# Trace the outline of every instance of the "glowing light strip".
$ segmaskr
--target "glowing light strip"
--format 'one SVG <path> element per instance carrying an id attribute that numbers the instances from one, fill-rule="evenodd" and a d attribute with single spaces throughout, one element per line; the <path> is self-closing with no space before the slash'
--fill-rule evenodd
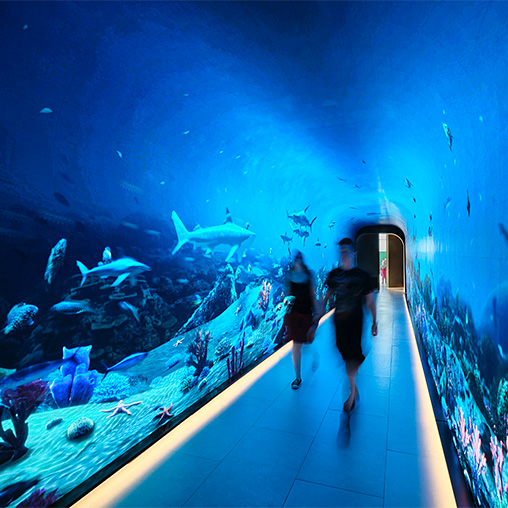
<path id="1" fill-rule="evenodd" d="M 412 325 L 411 327 L 409 344 L 412 363 L 412 370 L 415 387 L 418 430 L 424 450 L 428 452 L 428 456 L 421 456 L 424 468 L 420 474 L 420 480 L 426 484 L 428 493 L 432 498 L 432 506 L 453 507 L 457 506 L 438 430 L 422 365 Z M 407 319 L 412 323 L 406 301 L 405 306 Z"/>
<path id="2" fill-rule="evenodd" d="M 267 372 L 289 353 L 292 343 L 288 343 L 243 376 L 176 427 L 166 435 L 103 482 L 73 505 L 72 508 L 108 508 L 116 505 L 120 500 L 124 498 L 162 463 L 210 422 L 230 406 Z"/>

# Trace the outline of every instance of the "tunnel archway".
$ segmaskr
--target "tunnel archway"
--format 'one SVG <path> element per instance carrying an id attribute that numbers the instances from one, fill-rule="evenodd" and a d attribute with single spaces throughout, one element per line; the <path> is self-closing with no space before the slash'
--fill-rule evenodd
<path id="1" fill-rule="evenodd" d="M 355 236 L 357 251 L 357 265 L 370 275 L 372 286 L 378 290 L 380 286 L 379 277 L 379 234 L 386 234 L 387 264 L 387 287 L 391 289 L 405 289 L 405 235 L 403 231 L 396 226 L 390 225 L 373 225 L 371 226 L 366 226 L 358 230 Z"/>

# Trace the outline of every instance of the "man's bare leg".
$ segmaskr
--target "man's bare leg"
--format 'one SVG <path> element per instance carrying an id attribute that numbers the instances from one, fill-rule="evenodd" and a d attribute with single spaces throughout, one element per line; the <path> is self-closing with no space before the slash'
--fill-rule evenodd
<path id="1" fill-rule="evenodd" d="M 348 378 L 350 385 L 350 394 L 348 398 L 345 402 L 343 407 L 344 411 L 349 411 L 353 410 L 355 398 L 357 391 L 355 379 L 357 373 L 361 362 L 357 360 L 346 360 L 346 370 Z"/>

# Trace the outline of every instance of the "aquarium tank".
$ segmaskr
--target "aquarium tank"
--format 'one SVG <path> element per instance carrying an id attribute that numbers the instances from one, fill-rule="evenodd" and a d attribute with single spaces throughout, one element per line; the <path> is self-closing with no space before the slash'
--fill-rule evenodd
<path id="1" fill-rule="evenodd" d="M 407 302 L 467 481 L 479 506 L 508 507 L 508 332 L 508 202 L 506 187 L 508 5 L 503 2 L 45 2 L 0 2 L 0 472 L 0 498 L 4 506 L 42 506 L 72 502 L 284 344 L 284 316 L 291 307 L 284 281 L 292 257 L 298 249 L 316 275 L 318 289 L 337 260 L 337 239 L 356 236 L 365 226 L 398 227 L 404 240 Z"/>

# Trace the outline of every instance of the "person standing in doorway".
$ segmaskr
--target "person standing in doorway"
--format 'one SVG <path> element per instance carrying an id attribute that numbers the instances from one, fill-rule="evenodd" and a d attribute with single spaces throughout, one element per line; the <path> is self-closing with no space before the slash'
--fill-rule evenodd
<path id="1" fill-rule="evenodd" d="M 284 320 L 286 341 L 293 341 L 292 356 L 296 377 L 291 386 L 294 389 L 298 389 L 302 381 L 301 376 L 301 352 L 304 344 L 311 342 L 308 333 L 313 323 L 313 317 L 316 307 L 316 302 L 314 286 L 312 280 L 312 274 L 304 262 L 302 252 L 297 252 L 287 278 L 287 282 L 288 294 L 295 297 L 294 303 L 290 312 L 286 315 Z"/>
<path id="2" fill-rule="evenodd" d="M 335 308 L 334 319 L 337 347 L 345 362 L 347 374 L 350 385 L 350 394 L 343 407 L 344 411 L 350 411 L 354 408 L 358 390 L 354 381 L 359 368 L 364 359 L 361 342 L 363 318 L 363 305 L 364 301 L 372 316 L 372 323 L 371 332 L 372 336 L 377 336 L 376 308 L 373 296 L 370 278 L 367 273 L 355 266 L 355 244 L 350 238 L 344 238 L 339 242 L 340 254 L 340 266 L 329 273 L 325 283 L 328 287 L 324 302 L 324 309 L 326 310 L 328 302 Z"/>
<path id="3" fill-rule="evenodd" d="M 381 264 L 381 283 L 382 285 L 386 285 L 387 279 L 387 262 L 386 258 L 384 258 Z"/>

